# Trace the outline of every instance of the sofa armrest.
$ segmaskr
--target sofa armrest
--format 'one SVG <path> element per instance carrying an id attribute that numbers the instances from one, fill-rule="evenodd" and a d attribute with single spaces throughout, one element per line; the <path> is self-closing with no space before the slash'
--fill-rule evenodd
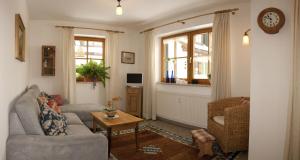
<path id="1" fill-rule="evenodd" d="M 90 135 L 81 135 L 59 136 L 50 136 L 28 135 L 21 135 L 9 136 L 6 146 L 6 150 L 7 160 L 62 160 L 108 160 L 108 144 L 107 139 L 104 135 L 100 134 L 92 134 Z"/>

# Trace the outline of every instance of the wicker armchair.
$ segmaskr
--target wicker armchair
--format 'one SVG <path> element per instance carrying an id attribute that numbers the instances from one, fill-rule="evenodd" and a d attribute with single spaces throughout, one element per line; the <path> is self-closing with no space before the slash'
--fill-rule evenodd
<path id="1" fill-rule="evenodd" d="M 236 151 L 248 150 L 249 130 L 249 115 L 250 103 L 241 103 L 241 97 L 235 97 L 233 98 L 229 98 L 209 103 L 208 106 L 208 130 L 211 134 L 215 136 L 222 149 L 226 153 Z M 222 124 L 216 121 L 216 116 L 223 116 L 224 120 Z M 249 98 L 243 98 L 249 100 Z"/>

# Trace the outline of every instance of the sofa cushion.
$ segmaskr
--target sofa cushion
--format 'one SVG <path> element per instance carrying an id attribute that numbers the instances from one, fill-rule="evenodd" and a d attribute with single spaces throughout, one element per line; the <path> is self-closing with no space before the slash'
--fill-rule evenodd
<path id="1" fill-rule="evenodd" d="M 46 103 L 40 105 L 41 111 L 40 118 L 40 122 L 44 131 L 46 135 L 53 136 L 67 135 L 66 130 L 67 127 L 66 118 L 63 114 L 60 114 L 54 111 L 52 108 L 48 107 Z"/>
<path id="2" fill-rule="evenodd" d="M 75 124 L 79 125 L 83 125 L 83 123 L 75 113 L 64 113 L 62 114 L 66 117 L 67 123 L 67 125 L 77 125 Z"/>
<path id="3" fill-rule="evenodd" d="M 33 85 L 29 87 L 28 90 L 28 92 L 29 90 L 36 99 L 40 94 L 40 90 L 38 86 L 37 85 Z"/>
<path id="4" fill-rule="evenodd" d="M 94 134 L 84 125 L 68 125 L 68 126 L 66 130 L 67 134 L 70 135 L 85 135 Z"/>
<path id="5" fill-rule="evenodd" d="M 21 122 L 16 112 L 11 112 L 9 115 L 9 131 L 10 135 L 22 135 L 26 134 Z"/>
<path id="6" fill-rule="evenodd" d="M 224 126 L 224 116 L 216 116 L 212 118 L 214 119 L 213 120 L 217 123 Z"/>
<path id="7" fill-rule="evenodd" d="M 36 135 L 44 135 L 44 133 L 39 122 L 39 112 L 40 112 L 38 103 L 35 97 L 31 97 L 33 96 L 28 92 L 25 93 L 25 94 L 20 97 L 17 101 L 15 105 L 15 109 L 18 116 L 19 117 L 23 127 L 24 127 L 24 129 L 27 134 Z"/>
<path id="8" fill-rule="evenodd" d="M 92 104 L 66 104 L 68 105 L 61 106 L 62 113 L 73 113 L 77 114 L 78 117 L 84 122 L 88 121 L 92 121 L 92 117 L 90 113 L 93 112 L 102 111 L 104 108 L 104 106 Z"/>

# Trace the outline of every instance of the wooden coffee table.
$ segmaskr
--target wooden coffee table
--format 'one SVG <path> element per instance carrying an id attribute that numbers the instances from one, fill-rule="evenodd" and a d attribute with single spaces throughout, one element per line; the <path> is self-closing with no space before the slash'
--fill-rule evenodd
<path id="1" fill-rule="evenodd" d="M 135 128 L 135 137 L 136 147 L 138 150 L 138 136 L 137 138 L 138 132 L 138 123 L 144 120 L 142 119 L 123 112 L 119 110 L 117 110 L 117 115 L 119 115 L 119 118 L 113 119 L 109 119 L 105 118 L 105 113 L 103 112 L 91 112 L 91 114 L 93 118 L 93 129 L 95 133 L 96 131 L 96 125 L 98 124 L 105 128 L 106 128 L 107 132 L 108 144 L 108 156 L 110 156 L 111 144 L 111 137 L 112 131 L 118 131 L 133 128 Z"/>

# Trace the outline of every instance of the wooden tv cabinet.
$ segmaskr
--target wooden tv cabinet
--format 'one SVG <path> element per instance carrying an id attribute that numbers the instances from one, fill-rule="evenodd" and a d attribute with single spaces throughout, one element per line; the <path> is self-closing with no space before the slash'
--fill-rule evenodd
<path id="1" fill-rule="evenodd" d="M 138 117 L 142 117 L 142 107 L 143 101 L 142 103 L 143 92 L 143 88 L 140 86 L 128 86 L 126 87 L 127 101 L 126 108 L 126 112 L 130 114 Z"/>

